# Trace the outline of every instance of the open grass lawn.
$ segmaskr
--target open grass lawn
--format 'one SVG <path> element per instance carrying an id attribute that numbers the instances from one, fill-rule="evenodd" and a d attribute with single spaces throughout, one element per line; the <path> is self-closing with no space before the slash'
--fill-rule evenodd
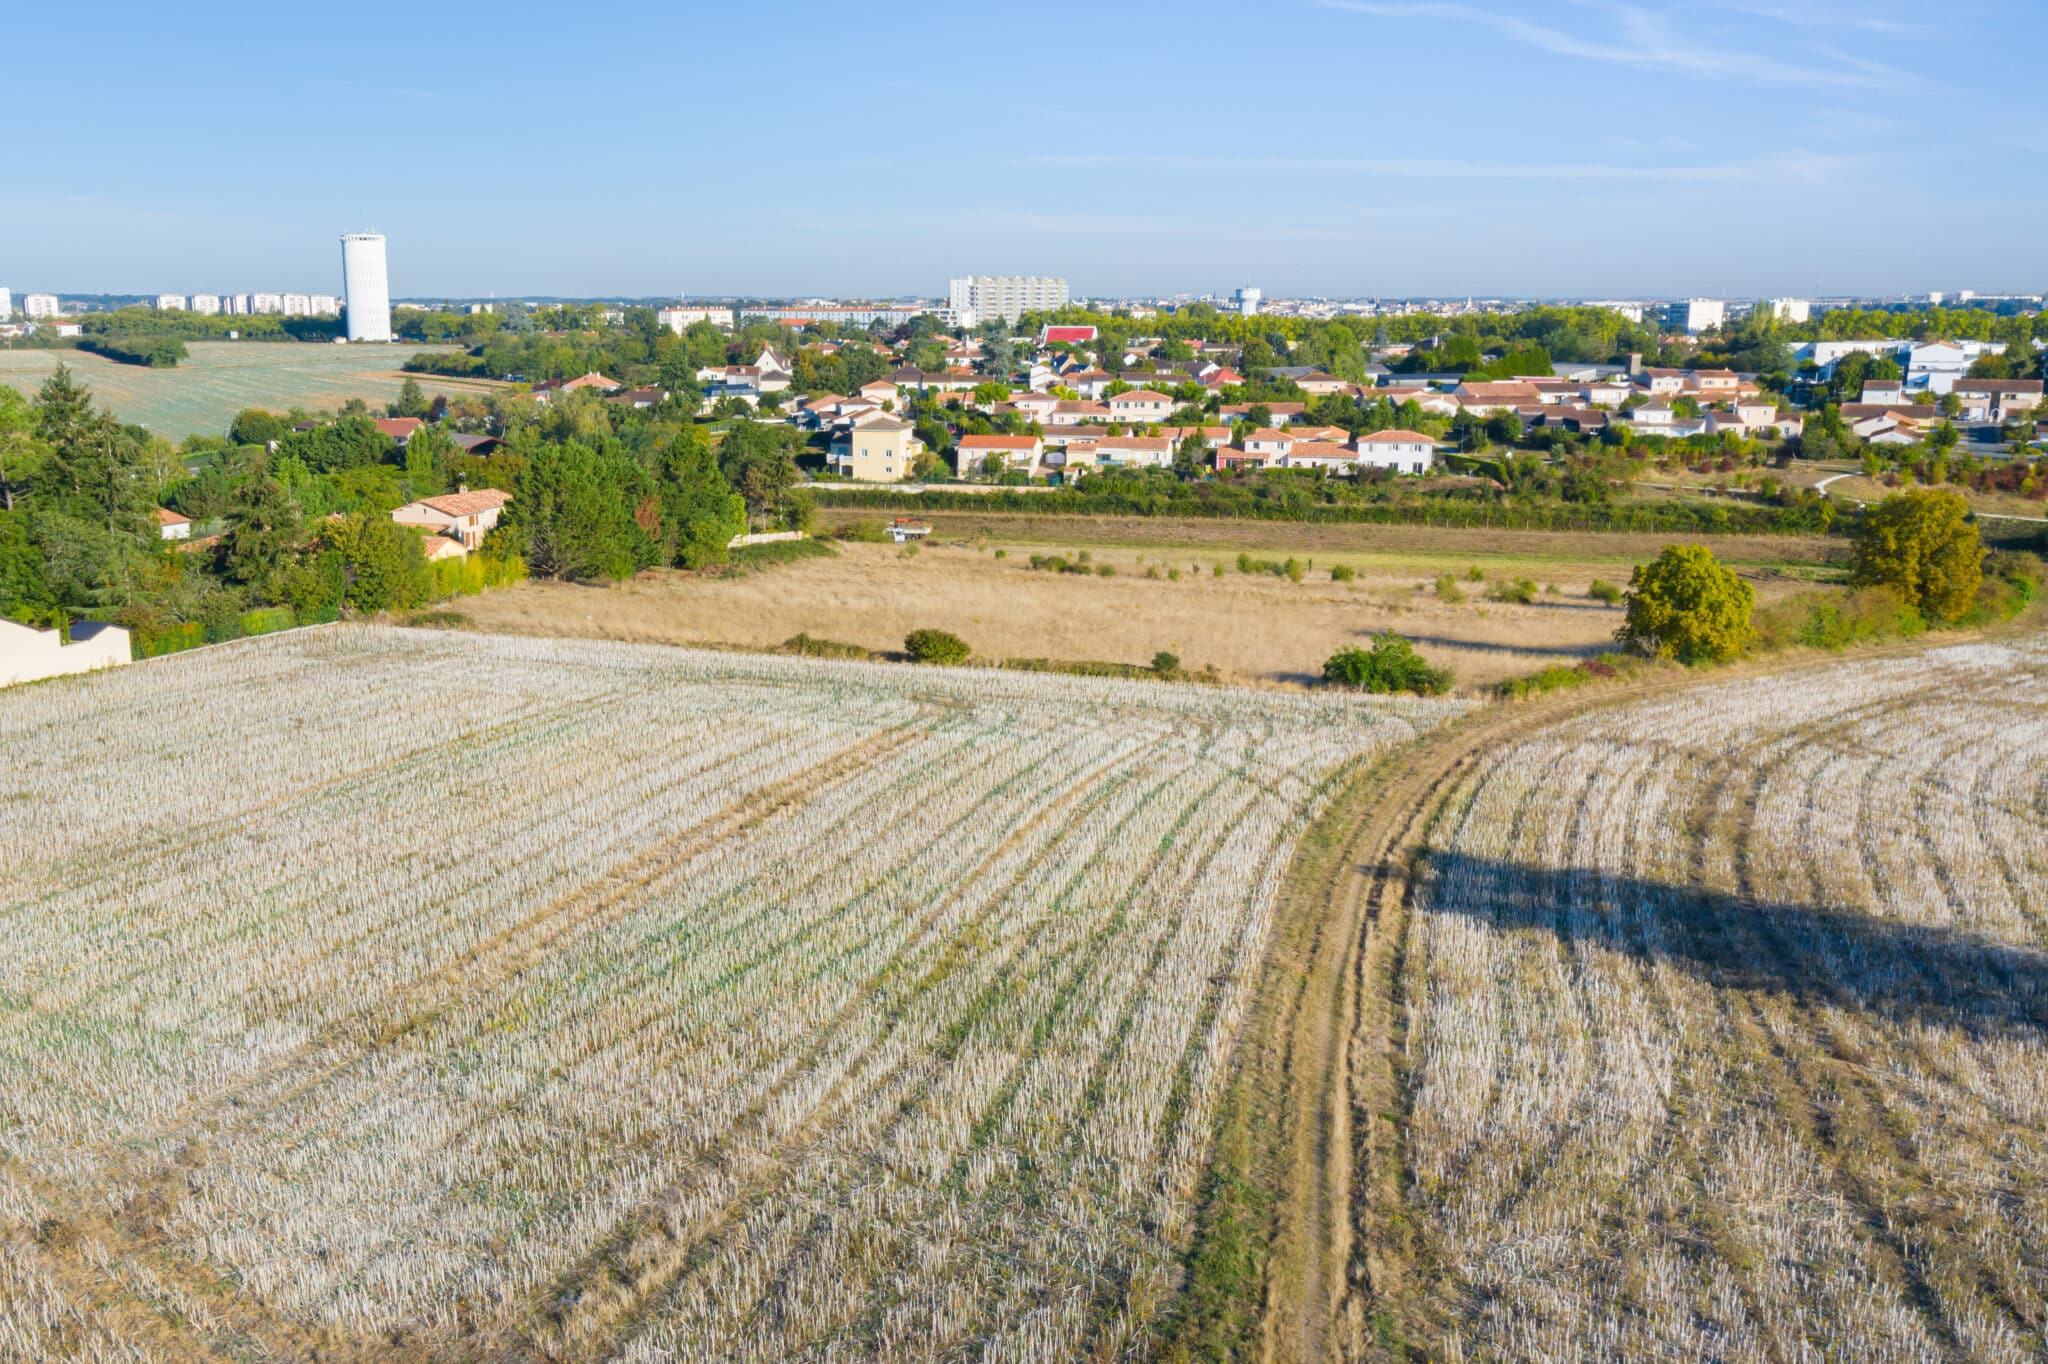
<path id="1" fill-rule="evenodd" d="M 1113 568 L 1114 577 L 1033 571 L 1028 558 L 1049 546 L 997 539 L 980 548 L 964 543 L 931 543 L 910 556 L 893 545 L 843 544 L 837 554 L 735 579 L 658 572 L 608 588 L 537 582 L 463 601 L 456 609 L 487 630 L 656 642 L 771 646 L 802 632 L 877 649 L 899 649 L 908 631 L 929 626 L 951 630 L 984 656 L 1148 663 L 1158 650 L 1174 652 L 1189 669 L 1214 665 L 1233 681 L 1290 688 L 1316 678 L 1329 654 L 1387 628 L 1409 636 L 1431 661 L 1455 666 L 1461 684 L 1479 686 L 1608 650 L 1623 613 L 1586 597 L 1593 578 L 1625 583 L 1631 558 L 1590 558 L 1601 538 L 1562 536 L 1553 554 L 1434 550 L 1333 552 L 1290 541 L 1333 531 L 1403 531 L 1420 528 L 1284 527 L 1222 523 L 1212 528 L 1257 536 L 1256 556 L 1313 560 L 1302 581 L 1237 571 L 1237 548 L 1214 545 L 1136 548 L 1095 541 L 1089 561 Z M 1502 578 L 1530 578 L 1540 591 L 1534 604 L 1512 606 L 1485 599 L 1490 585 Z M 1468 600 L 1454 605 L 1437 599 L 1433 582 L 1449 571 Z M 1772 576 L 1756 585 L 1765 601 L 1802 585 Z M 1329 568 L 1343 562 L 1356 568 L 1356 582 L 1333 582 Z M 1477 583 L 1463 576 L 1475 564 L 1488 578 Z M 1077 556 L 1081 547 L 1069 541 L 1059 552 Z M 1429 532 L 1439 536 L 1478 536 L 1478 532 Z"/>
<path id="2" fill-rule="evenodd" d="M 87 352 L 72 350 L 0 350 L 0 379 L 31 395 L 59 364 L 65 364 L 125 421 L 136 422 L 176 442 L 191 434 L 223 435 L 235 414 L 247 407 L 331 409 L 356 396 L 377 407 L 396 397 L 405 378 L 399 367 L 417 351 L 449 348 L 402 343 L 386 346 L 343 346 L 305 343 L 187 342 L 190 358 L 171 370 L 119 364 Z M 490 382 L 417 376 L 427 393 L 476 394 L 498 386 Z"/>

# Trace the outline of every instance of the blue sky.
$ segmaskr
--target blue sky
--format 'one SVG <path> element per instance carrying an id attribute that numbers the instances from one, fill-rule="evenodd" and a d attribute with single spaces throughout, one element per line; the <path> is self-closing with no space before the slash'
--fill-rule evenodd
<path id="1" fill-rule="evenodd" d="M 1255 282 L 1271 294 L 1791 294 L 2048 287 L 2042 220 L 2048 125 L 2038 94 L 2048 8 L 2041 0 L 1696 0 L 1160 0 L 1049 11 L 974 4 L 727 3 L 597 11 L 511 3 L 97 5 L 24 1 L 9 20 L 12 91 L 0 228 L 0 282 L 22 291 L 339 290 L 339 233 L 370 226 L 387 232 L 396 294 L 935 294 L 954 273 L 1057 273 L 1083 294 L 1209 291 Z"/>

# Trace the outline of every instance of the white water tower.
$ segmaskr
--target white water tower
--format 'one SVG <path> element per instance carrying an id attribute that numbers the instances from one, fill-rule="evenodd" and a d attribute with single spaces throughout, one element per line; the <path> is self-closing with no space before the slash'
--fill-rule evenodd
<path id="1" fill-rule="evenodd" d="M 385 236 L 377 233 L 350 233 L 342 236 L 347 339 L 352 342 L 365 341 L 388 342 L 392 339 Z"/>

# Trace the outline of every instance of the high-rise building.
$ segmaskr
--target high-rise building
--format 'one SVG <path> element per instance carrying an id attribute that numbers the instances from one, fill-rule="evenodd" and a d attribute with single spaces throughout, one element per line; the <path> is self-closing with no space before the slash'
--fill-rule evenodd
<path id="1" fill-rule="evenodd" d="M 337 316 L 340 311 L 339 300 L 334 296 L 322 294 L 309 295 L 309 303 L 312 314 L 316 316 Z"/>
<path id="2" fill-rule="evenodd" d="M 1812 313 L 1812 304 L 1810 300 L 1793 298 L 1768 299 L 1765 306 L 1771 316 L 1776 320 L 1794 323 L 1804 323 L 1810 320 Z"/>
<path id="3" fill-rule="evenodd" d="M 252 310 L 252 299 L 248 293 L 222 296 L 221 313 L 228 315 L 249 315 Z"/>
<path id="4" fill-rule="evenodd" d="M 186 299 L 184 295 L 162 294 L 156 297 L 155 308 L 160 311 L 184 311 L 186 307 Z"/>
<path id="5" fill-rule="evenodd" d="M 272 292 L 257 292 L 250 296 L 250 311 L 254 314 L 280 314 L 283 308 L 282 295 Z"/>
<path id="6" fill-rule="evenodd" d="M 54 295 L 39 293 L 25 295 L 22 305 L 27 316 L 32 319 L 53 319 L 60 315 L 59 299 Z"/>
<path id="7" fill-rule="evenodd" d="M 287 293 L 282 295 L 281 304 L 284 316 L 307 316 L 311 314 L 310 300 L 306 294 Z"/>
<path id="8" fill-rule="evenodd" d="M 0 287 L 0 322 L 11 317 L 13 310 L 11 291 L 5 287 Z"/>
<path id="9" fill-rule="evenodd" d="M 1667 314 L 1667 325 L 1690 334 L 1695 334 L 1722 326 L 1726 319 L 1726 303 L 1721 300 L 1694 298 L 1671 304 Z"/>
<path id="10" fill-rule="evenodd" d="M 219 296 L 210 294 L 193 294 L 190 299 L 190 310 L 197 315 L 209 316 L 218 315 L 221 310 L 221 300 Z"/>
<path id="11" fill-rule="evenodd" d="M 1053 311 L 1066 305 L 1069 299 L 1068 282 L 1062 277 L 1003 277 L 975 276 L 952 279 L 949 284 L 949 303 L 957 325 L 970 326 L 993 317 L 1001 317 L 1006 323 L 1015 324 L 1023 313 L 1029 311 Z"/>
<path id="12" fill-rule="evenodd" d="M 392 339 L 385 236 L 375 233 L 350 233 L 342 237 L 347 340 L 388 342 Z"/>
<path id="13" fill-rule="evenodd" d="M 1258 315 L 1262 300 L 1262 290 L 1254 287 L 1239 287 L 1234 294 L 1234 301 L 1238 311 L 1245 316 Z"/>

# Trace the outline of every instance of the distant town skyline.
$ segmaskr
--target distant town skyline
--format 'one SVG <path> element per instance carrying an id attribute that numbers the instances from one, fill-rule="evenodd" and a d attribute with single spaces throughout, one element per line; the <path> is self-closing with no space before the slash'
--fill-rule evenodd
<path id="1" fill-rule="evenodd" d="M 677 82 L 678 53 L 766 51 L 760 16 L 734 9 L 637 15 L 632 38 L 531 5 L 406 7 L 365 0 L 352 19 L 233 3 L 177 11 L 117 2 L 90 54 L 53 6 L 15 16 L 13 54 L 61 54 L 60 72 L 91 71 L 93 98 L 29 101 L 10 160 L 11 211 L 0 220 L 0 280 L 15 291 L 147 294 L 288 286 L 339 292 L 338 232 L 368 228 L 388 235 L 392 296 L 935 296 L 963 274 L 1063 275 L 1079 297 L 1225 293 L 1247 283 L 1278 296 L 1807 297 L 2048 288 L 2035 226 L 2048 192 L 2029 171 L 2048 148 L 2048 117 L 2027 99 L 2048 13 L 2021 0 L 1958 0 L 1935 13 L 1894 0 L 1673 3 L 1650 0 L 1309 0 L 1252 8 L 1216 2 L 1102 6 L 1066 56 L 1016 39 L 1011 16 L 917 3 L 878 13 L 800 2 L 778 13 L 775 30 L 821 56 L 815 80 L 728 64 L 717 82 Z M 187 74 L 237 52 L 236 98 L 195 100 Z"/>

